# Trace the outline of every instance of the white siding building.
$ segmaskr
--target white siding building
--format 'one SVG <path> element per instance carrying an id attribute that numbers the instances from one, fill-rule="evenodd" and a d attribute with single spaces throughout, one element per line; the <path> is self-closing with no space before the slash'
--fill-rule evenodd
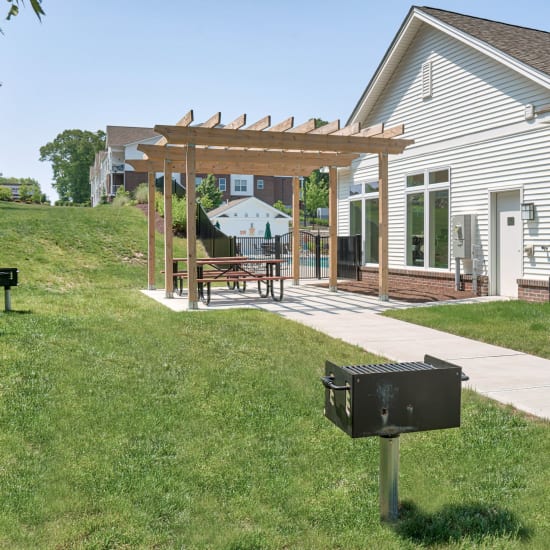
<path id="1" fill-rule="evenodd" d="M 550 254 L 550 34 L 431 8 L 413 7 L 348 121 L 366 127 L 382 122 L 389 126 L 405 124 L 405 137 L 416 141 L 401 154 L 389 157 L 389 267 L 391 276 L 400 277 L 407 286 L 426 278 L 454 286 L 457 264 L 453 250 L 453 238 L 460 237 L 458 215 L 472 215 L 472 239 L 465 258 L 458 262 L 462 279 L 470 284 L 474 272 L 478 292 L 541 300 L 549 300 Z M 338 234 L 343 235 L 361 233 L 363 238 L 364 277 L 376 273 L 378 258 L 378 158 L 367 154 L 347 169 L 339 169 L 338 206 Z M 522 219 L 522 205 L 534 204 L 534 220 Z"/>
<path id="2" fill-rule="evenodd" d="M 273 237 L 288 233 L 291 217 L 266 203 L 254 197 L 249 197 L 228 202 L 209 212 L 208 216 L 213 224 L 215 225 L 228 236 L 253 237 L 264 237 L 268 223 L 269 231 Z"/>

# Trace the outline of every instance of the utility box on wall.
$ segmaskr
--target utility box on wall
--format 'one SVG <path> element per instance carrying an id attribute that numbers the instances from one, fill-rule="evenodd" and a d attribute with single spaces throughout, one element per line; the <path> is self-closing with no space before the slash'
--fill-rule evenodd
<path id="1" fill-rule="evenodd" d="M 451 225 L 452 233 L 452 254 L 453 258 L 468 259 L 472 258 L 472 246 L 475 234 L 475 227 L 476 215 L 465 214 L 463 215 L 456 215 L 452 217 Z"/>

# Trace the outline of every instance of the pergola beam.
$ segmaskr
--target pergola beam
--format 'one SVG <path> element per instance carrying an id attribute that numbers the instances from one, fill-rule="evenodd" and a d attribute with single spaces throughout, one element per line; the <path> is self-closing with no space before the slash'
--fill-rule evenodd
<path id="1" fill-rule="evenodd" d="M 272 116 L 268 115 L 257 121 L 248 127 L 247 129 L 252 131 L 254 130 L 259 131 L 263 130 L 267 128 L 271 125 L 271 117 Z"/>
<path id="2" fill-rule="evenodd" d="M 332 134 L 340 130 L 340 120 L 338 119 L 334 121 L 314 129 L 309 133 L 313 134 L 322 134 L 320 135 Z"/>
<path id="3" fill-rule="evenodd" d="M 282 174 L 288 176 L 307 176 L 314 170 L 326 165 L 318 162 L 301 162 L 298 160 L 291 164 L 284 162 L 256 162 L 243 160 L 234 162 L 228 161 L 196 161 L 196 173 L 217 173 L 221 174 L 240 173 L 252 173 L 258 175 L 263 175 Z M 134 167 L 135 171 L 140 172 L 161 172 L 163 168 L 162 160 L 149 160 L 127 159 L 126 162 Z M 186 161 L 171 161 L 171 165 L 174 172 L 185 173 L 187 168 Z"/>
<path id="4" fill-rule="evenodd" d="M 306 134 L 270 131 L 228 130 L 222 128 L 184 127 L 165 125 L 155 125 L 154 130 L 164 136 L 170 144 L 189 144 L 228 147 L 251 147 L 280 150 L 333 151 L 352 153 L 384 153 L 397 154 L 402 153 L 407 146 L 415 142 L 411 140 L 352 136 Z"/>
<path id="5" fill-rule="evenodd" d="M 300 162 L 316 164 L 320 166 L 334 165 L 339 166 L 346 166 L 360 155 L 353 153 L 344 153 L 297 151 L 266 151 L 258 149 L 218 149 L 198 147 L 196 151 L 196 162 L 218 162 L 222 161 L 235 162 L 250 162 L 267 164 L 272 163 L 287 163 Z M 140 144 L 137 149 L 146 154 L 149 160 L 161 160 L 168 158 L 173 161 L 185 160 L 186 156 L 185 148 L 177 146 L 168 147 L 145 144 Z"/>

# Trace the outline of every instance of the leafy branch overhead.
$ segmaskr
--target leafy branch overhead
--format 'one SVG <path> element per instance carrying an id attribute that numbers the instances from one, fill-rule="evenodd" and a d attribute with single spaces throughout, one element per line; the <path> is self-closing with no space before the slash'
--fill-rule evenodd
<path id="1" fill-rule="evenodd" d="M 19 6 L 20 4 L 24 5 L 24 0 L 7 0 L 8 4 L 10 5 L 6 20 L 9 20 L 13 17 L 19 15 Z M 42 0 L 30 0 L 31 6 L 40 21 L 42 15 L 45 15 L 45 13 L 41 6 Z"/>
<path id="2" fill-rule="evenodd" d="M 9 20 L 19 14 L 19 6 L 24 4 L 24 0 L 7 0 L 9 7 L 7 15 L 5 19 Z M 31 6 L 39 20 L 41 21 L 42 16 L 46 14 L 45 13 L 41 6 L 42 0 L 30 0 Z M 4 34 L 1 28 L 0 29 L 0 34 Z"/>

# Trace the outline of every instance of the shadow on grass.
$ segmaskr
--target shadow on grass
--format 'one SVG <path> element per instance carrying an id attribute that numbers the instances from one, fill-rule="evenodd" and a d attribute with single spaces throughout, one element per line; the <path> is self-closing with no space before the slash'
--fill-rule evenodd
<path id="1" fill-rule="evenodd" d="M 6 310 L 0 311 L 0 315 L 5 315 L 24 314 L 32 314 L 32 310 L 15 310 L 11 309 L 8 311 L 4 311 Z"/>
<path id="2" fill-rule="evenodd" d="M 412 502 L 402 502 L 399 521 L 394 527 L 397 534 L 403 538 L 426 545 L 435 545 L 452 542 L 458 542 L 463 539 L 479 541 L 486 537 L 528 540 L 530 536 L 530 530 L 524 526 L 512 512 L 495 506 L 488 506 L 484 504 L 473 503 L 458 505 L 448 505 L 431 514 L 422 513 Z"/>

